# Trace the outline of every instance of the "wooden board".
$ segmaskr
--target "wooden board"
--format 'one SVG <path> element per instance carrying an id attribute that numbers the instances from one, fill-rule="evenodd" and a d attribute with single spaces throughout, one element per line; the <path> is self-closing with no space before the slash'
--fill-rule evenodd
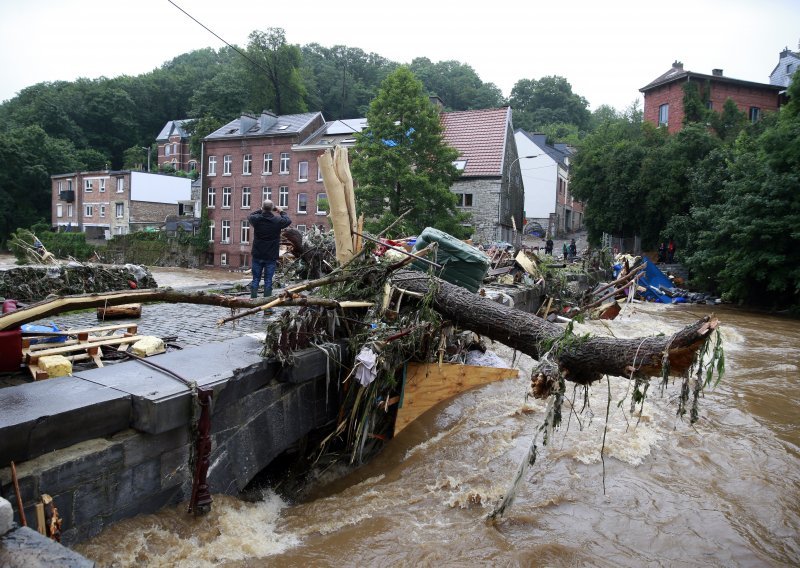
<path id="1" fill-rule="evenodd" d="M 411 422 L 436 404 L 472 388 L 505 379 L 518 377 L 518 369 L 513 369 L 465 365 L 446 363 L 441 365 L 435 364 L 408 363 L 403 393 L 395 424 L 394 434 L 396 435 Z"/>

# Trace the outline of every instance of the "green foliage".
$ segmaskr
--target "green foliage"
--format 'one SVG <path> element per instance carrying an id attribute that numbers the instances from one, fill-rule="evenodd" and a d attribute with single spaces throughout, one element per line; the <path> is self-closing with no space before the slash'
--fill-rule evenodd
<path id="1" fill-rule="evenodd" d="M 442 61 L 434 64 L 427 58 L 422 57 L 413 59 L 409 67 L 412 72 L 423 84 L 430 95 L 436 95 L 441 99 L 447 109 L 463 110 L 493 108 L 500 107 L 503 103 L 502 93 L 498 87 L 491 83 L 483 83 L 471 66 L 455 61 Z"/>
<path id="2" fill-rule="evenodd" d="M 456 196 L 448 189 L 460 174 L 452 164 L 459 152 L 445 144 L 438 113 L 425 94 L 422 85 L 406 67 L 400 67 L 385 80 L 367 115 L 369 127 L 358 135 L 352 162 L 352 173 L 358 184 L 357 198 L 360 208 L 368 222 L 368 228 L 374 231 L 386 226 L 409 208 L 413 209 L 413 214 L 406 217 L 403 226 L 396 228 L 399 234 L 417 234 L 429 225 L 461 238 L 466 231 L 461 225 L 467 218 L 456 209 Z"/>
<path id="3" fill-rule="evenodd" d="M 588 108 L 588 101 L 583 97 L 573 93 L 571 85 L 564 77 L 556 76 L 547 76 L 539 80 L 531 79 L 523 79 L 518 81 L 512 89 L 509 103 L 514 111 L 513 119 L 515 127 L 530 131 L 539 131 L 546 125 L 554 123 L 566 123 L 575 125 L 580 130 L 585 130 L 590 126 L 591 114 Z"/>
<path id="4" fill-rule="evenodd" d="M 741 131 L 747 126 L 747 116 L 744 112 L 739 110 L 735 102 L 730 98 L 726 100 L 721 113 L 713 112 L 709 113 L 708 118 L 708 122 L 713 129 L 722 140 L 728 142 L 733 142 Z"/>
<path id="5" fill-rule="evenodd" d="M 211 115 L 207 115 L 183 125 L 190 138 L 189 148 L 191 156 L 197 160 L 201 159 L 202 142 L 205 137 L 223 126 L 225 122 Z"/>
<path id="6" fill-rule="evenodd" d="M 251 66 L 248 83 L 251 108 L 260 109 L 272 109 L 277 115 L 298 113 L 307 111 L 305 86 L 302 81 L 300 72 L 301 54 L 299 47 L 287 44 L 284 30 L 280 28 L 269 28 L 265 31 L 254 31 L 250 34 L 247 49 L 248 56 L 257 63 L 258 67 Z"/>

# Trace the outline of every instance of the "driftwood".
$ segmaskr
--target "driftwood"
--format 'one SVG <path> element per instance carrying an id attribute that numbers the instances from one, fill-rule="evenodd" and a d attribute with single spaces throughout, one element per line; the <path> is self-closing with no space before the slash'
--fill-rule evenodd
<path id="1" fill-rule="evenodd" d="M 97 310 L 97 319 L 100 320 L 119 319 L 128 318 L 140 318 L 142 310 L 141 304 L 138 303 L 134 304 L 125 304 L 116 306 L 98 307 Z"/>
<path id="2" fill-rule="evenodd" d="M 581 384 L 589 384 L 607 375 L 628 377 L 635 376 L 656 376 L 661 374 L 665 353 L 668 359 L 670 375 L 684 375 L 690 368 L 694 355 L 718 324 L 716 318 L 706 317 L 670 336 L 623 339 L 602 337 L 572 338 L 558 354 L 558 361 L 566 379 Z M 393 284 L 399 288 L 420 293 L 428 293 L 430 281 L 437 285 L 432 298 L 435 309 L 459 327 L 472 330 L 489 338 L 503 343 L 538 360 L 553 343 L 564 337 L 564 328 L 529 313 L 507 307 L 459 287 L 415 271 L 403 270 L 392 275 Z"/>

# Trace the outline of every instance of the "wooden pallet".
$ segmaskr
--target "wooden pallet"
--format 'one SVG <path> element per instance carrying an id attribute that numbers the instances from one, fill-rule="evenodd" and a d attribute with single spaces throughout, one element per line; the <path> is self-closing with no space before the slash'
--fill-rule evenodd
<path id="1" fill-rule="evenodd" d="M 63 355 L 72 361 L 92 359 L 98 367 L 103 367 L 101 346 L 117 346 L 121 350 L 144 337 L 137 334 L 138 328 L 137 324 L 119 324 L 121 325 L 102 326 L 73 330 L 53 332 L 48 332 L 32 337 L 23 337 L 23 357 L 34 380 L 41 380 L 50 378 L 47 372 L 41 369 L 38 364 L 41 358 L 52 355 Z M 48 343 L 30 344 L 34 337 L 52 337 L 61 336 L 72 338 L 58 344 Z M 110 334 L 121 329 L 125 329 L 125 334 L 115 336 Z"/>

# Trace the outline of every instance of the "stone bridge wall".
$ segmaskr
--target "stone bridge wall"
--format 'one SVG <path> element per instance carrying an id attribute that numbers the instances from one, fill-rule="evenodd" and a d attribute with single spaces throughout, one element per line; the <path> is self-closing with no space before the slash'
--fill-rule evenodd
<path id="1" fill-rule="evenodd" d="M 64 519 L 62 543 L 69 545 L 87 539 L 119 520 L 189 499 L 193 477 L 189 469 L 191 397 L 187 387 L 162 372 L 134 361 L 0 390 L 0 465 L 15 461 L 28 521 L 35 518 L 34 505 L 43 493 L 50 494 Z M 284 369 L 260 356 L 262 344 L 249 336 L 162 355 L 151 360 L 215 392 L 212 419 L 213 441 L 208 480 L 212 493 L 238 494 L 261 469 L 310 431 L 330 423 L 338 408 L 338 368 L 317 348 L 299 352 L 295 366 Z M 13 502 L 10 468 L 0 469 L 2 495 Z"/>

